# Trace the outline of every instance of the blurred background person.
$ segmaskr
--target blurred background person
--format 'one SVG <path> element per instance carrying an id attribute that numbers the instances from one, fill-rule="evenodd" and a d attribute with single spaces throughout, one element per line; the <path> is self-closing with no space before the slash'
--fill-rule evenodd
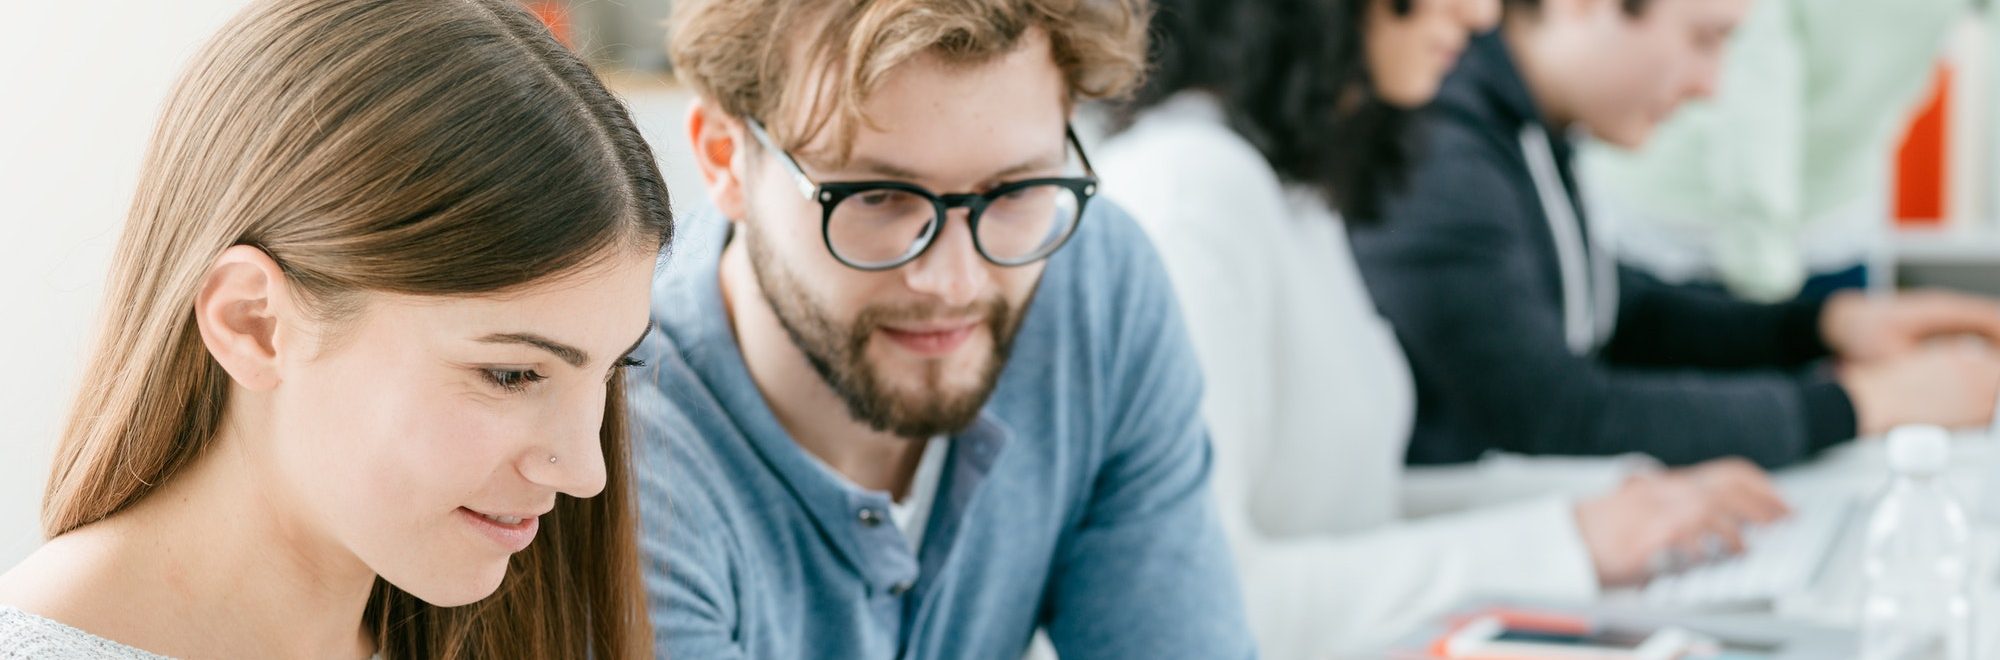
<path id="1" fill-rule="evenodd" d="M 1748 301 L 1776 302 L 1799 296 L 1819 298 L 1841 289 L 1864 287 L 1871 276 L 1865 262 L 1888 241 L 1891 147 L 1929 81 L 1951 28 L 1968 15 L 1968 0 L 1758 0 L 1731 41 L 1714 98 L 1690 103 L 1665 122 L 1643 148 L 1633 151 L 1586 141 L 1579 162 L 1592 194 L 1585 200 L 1608 233 L 1608 244 L 1620 258 L 1670 282 L 1715 284 Z"/>
<path id="2" fill-rule="evenodd" d="M 1405 186 L 1384 202 L 1380 226 L 1350 225 L 1350 236 L 1365 280 L 1408 354 L 1417 385 L 1418 415 L 1408 460 L 1421 464 L 1466 462 L 1495 449 L 1532 454 L 1599 455 L 1641 451 L 1673 466 L 1738 455 L 1768 468 L 1789 465 L 1836 444 L 1904 424 L 1979 425 L 1991 419 L 2000 371 L 1991 343 L 2000 336 L 2000 306 L 1982 298 L 1936 293 L 1871 300 L 1857 293 L 1771 305 L 1740 302 L 1709 289 L 1670 285 L 1617 263 L 1579 206 L 1570 135 L 1581 131 L 1614 146 L 1637 149 L 1682 102 L 1711 95 L 1729 34 L 1753 5 L 1749 0 L 1507 0 L 1498 32 L 1476 40 L 1421 121 L 1424 148 Z M 1935 345 L 1931 339 L 1961 334 L 1984 340 Z M 1838 370 L 1824 368 L 1827 357 L 1839 358 Z"/>
<path id="3" fill-rule="evenodd" d="M 1589 600 L 1602 586 L 1640 582 L 1653 555 L 1713 537 L 1735 541 L 1738 524 L 1779 518 L 1786 510 L 1762 472 L 1739 460 L 1618 480 L 1630 463 L 1607 460 L 1565 472 L 1589 495 L 1542 491 L 1523 497 L 1460 483 L 1440 516 L 1406 520 L 1403 458 L 1417 406 L 1409 371 L 1392 331 L 1376 313 L 1345 241 L 1342 213 L 1369 218 L 1381 189 L 1400 179 L 1409 159 L 1409 113 L 1430 100 L 1470 36 L 1495 24 L 1499 0 L 1163 0 L 1153 20 L 1155 73 L 1135 100 L 1117 111 L 1127 127 L 1107 143 L 1099 162 L 1107 194 L 1132 211 L 1158 246 L 1179 294 L 1207 382 L 1204 404 L 1216 447 L 1216 494 L 1245 584 L 1253 629 L 1269 658 L 1299 658 L 1372 649 L 1476 596 Z"/>

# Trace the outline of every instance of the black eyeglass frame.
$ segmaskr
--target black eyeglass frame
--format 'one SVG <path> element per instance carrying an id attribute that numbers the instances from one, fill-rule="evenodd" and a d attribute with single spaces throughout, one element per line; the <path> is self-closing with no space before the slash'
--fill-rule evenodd
<path id="1" fill-rule="evenodd" d="M 898 268 L 922 256 L 930 248 L 952 209 L 968 208 L 967 222 L 976 251 L 988 262 L 1004 267 L 1025 266 L 1050 257 L 1071 239 L 1082 221 L 1089 202 L 1097 192 L 1099 180 L 1072 126 L 1065 125 L 1065 135 L 1069 146 L 1075 150 L 1084 171 L 1084 177 L 1042 177 L 1005 182 L 983 193 L 961 193 L 939 194 L 916 184 L 891 180 L 815 182 L 802 168 L 791 154 L 777 146 L 761 123 L 754 118 L 745 120 L 749 131 L 763 148 L 778 155 L 805 198 L 819 203 L 822 209 L 822 240 L 829 254 L 844 265 L 863 271 L 884 271 Z M 843 201 L 856 195 L 876 191 L 897 191 L 913 194 L 928 200 L 935 210 L 934 218 L 901 257 L 875 263 L 854 261 L 845 256 L 833 245 L 831 226 L 834 210 Z M 997 258 L 986 250 L 978 230 L 980 219 L 987 206 L 1000 197 L 1025 188 L 1051 185 L 1067 189 L 1077 200 L 1075 214 L 1062 236 L 1030 255 L 1010 260 Z"/>

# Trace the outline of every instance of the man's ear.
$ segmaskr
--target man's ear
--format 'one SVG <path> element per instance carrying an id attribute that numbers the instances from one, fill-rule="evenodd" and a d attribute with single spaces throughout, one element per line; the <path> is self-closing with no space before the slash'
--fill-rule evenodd
<path id="1" fill-rule="evenodd" d="M 717 105 L 705 98 L 699 98 L 689 107 L 687 126 L 695 160 L 706 185 L 711 201 L 726 219 L 741 220 L 747 216 L 747 203 L 743 178 L 747 168 L 745 147 L 749 136 L 742 121 L 726 113 Z"/>
<path id="2" fill-rule="evenodd" d="M 287 281 L 277 263 L 262 250 L 254 246 L 238 245 L 227 249 L 217 258 L 203 279 L 194 304 L 195 318 L 203 344 L 213 357 L 238 385 L 254 391 L 270 390 L 281 381 L 278 368 L 281 348 L 279 338 L 281 312 L 288 303 Z"/>

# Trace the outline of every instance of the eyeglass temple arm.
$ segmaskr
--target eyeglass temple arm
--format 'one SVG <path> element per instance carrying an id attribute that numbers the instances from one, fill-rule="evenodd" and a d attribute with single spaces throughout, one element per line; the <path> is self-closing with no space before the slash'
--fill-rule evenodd
<path id="1" fill-rule="evenodd" d="M 1096 177 L 1094 169 L 1072 124 L 1066 124 L 1065 127 L 1066 136 L 1075 149 L 1086 174 L 1092 178 Z"/>
<path id="2" fill-rule="evenodd" d="M 781 162 L 792 176 L 802 196 L 808 200 L 814 200 L 819 186 L 806 175 L 794 159 L 784 150 L 777 148 L 774 141 L 759 121 L 750 117 L 745 122 L 753 136 L 763 148 L 779 157 Z"/>

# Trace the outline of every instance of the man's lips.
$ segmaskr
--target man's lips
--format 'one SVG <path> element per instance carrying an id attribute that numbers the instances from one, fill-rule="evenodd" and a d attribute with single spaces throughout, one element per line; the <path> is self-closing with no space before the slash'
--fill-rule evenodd
<path id="1" fill-rule="evenodd" d="M 931 323 L 904 325 L 883 325 L 878 328 L 886 339 L 905 350 L 923 357 L 942 357 L 953 352 L 977 332 L 981 324 L 976 321 L 946 323 Z"/>

